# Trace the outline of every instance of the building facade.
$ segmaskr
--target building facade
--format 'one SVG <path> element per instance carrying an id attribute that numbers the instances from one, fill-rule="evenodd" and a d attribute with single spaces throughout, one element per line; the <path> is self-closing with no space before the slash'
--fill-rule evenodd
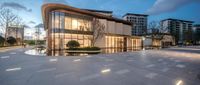
<path id="1" fill-rule="evenodd" d="M 169 18 L 169 19 L 162 20 L 161 23 L 161 27 L 166 28 L 167 28 L 169 33 L 176 38 L 175 39 L 176 44 L 184 44 L 191 43 L 192 41 L 192 25 L 193 21 L 188 21 L 184 20 L 174 19 Z"/>
<path id="2" fill-rule="evenodd" d="M 192 41 L 193 39 L 193 44 L 198 45 L 200 44 L 200 24 L 196 24 L 194 25 L 193 26 L 193 34 Z"/>
<path id="3" fill-rule="evenodd" d="M 140 14 L 139 14 L 128 13 L 124 15 L 123 18 L 125 20 L 133 23 L 132 34 L 133 35 L 140 35 L 138 36 L 142 35 L 145 35 L 147 32 L 147 23 L 148 15 Z"/>
<path id="4" fill-rule="evenodd" d="M 88 9 L 82 9 L 84 10 L 92 12 L 101 14 L 112 17 L 113 15 L 113 11 L 98 10 Z"/>
<path id="5" fill-rule="evenodd" d="M 93 43 L 95 47 L 96 46 L 102 48 L 103 52 L 110 53 L 117 52 L 121 52 L 131 50 L 136 50 L 141 48 L 141 38 L 136 36 L 131 36 L 132 23 L 119 19 L 114 18 L 109 16 L 98 13 L 90 12 L 92 11 L 83 10 L 65 5 L 61 4 L 44 4 L 42 8 L 42 12 L 44 24 L 45 29 L 48 37 L 47 38 L 47 51 L 48 55 L 65 55 L 65 49 L 67 49 L 67 45 L 66 47 L 67 42 L 71 40 L 75 40 L 79 42 L 81 47 L 86 47 L 91 46 L 92 42 L 91 43 L 91 38 L 95 36 L 93 33 L 96 28 L 94 28 L 94 24 L 93 24 L 95 20 L 98 20 L 99 24 L 103 25 L 105 29 L 104 28 L 103 36 L 97 39 L 95 43 Z"/>

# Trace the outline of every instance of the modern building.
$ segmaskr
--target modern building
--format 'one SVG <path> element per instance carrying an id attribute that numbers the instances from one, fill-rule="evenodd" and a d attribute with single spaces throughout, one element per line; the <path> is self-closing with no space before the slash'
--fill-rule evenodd
<path id="1" fill-rule="evenodd" d="M 192 40 L 193 38 L 193 44 L 197 45 L 198 44 L 199 46 L 200 42 L 200 24 L 196 24 L 194 25 L 193 26 L 193 35 Z"/>
<path id="2" fill-rule="evenodd" d="M 24 37 L 24 27 L 22 26 L 12 26 L 8 27 L 7 33 L 7 37 L 11 37 L 10 36 L 14 37 L 17 41 L 17 45 L 19 45 L 23 43 Z"/>
<path id="3" fill-rule="evenodd" d="M 187 44 L 192 42 L 192 27 L 193 21 L 188 21 L 184 20 L 174 19 L 168 18 L 170 19 L 165 19 L 161 21 L 161 27 L 166 28 L 167 28 L 169 33 L 176 38 L 175 39 L 176 44 Z"/>
<path id="4" fill-rule="evenodd" d="M 65 55 L 66 44 L 71 40 L 75 40 L 79 42 L 81 47 L 85 47 L 94 45 L 95 46 L 102 48 L 103 52 L 109 52 L 107 53 L 114 52 L 120 52 L 139 49 L 141 48 L 141 38 L 136 36 L 132 36 L 131 33 L 132 27 L 132 23 L 119 19 L 115 18 L 102 14 L 80 9 L 65 5 L 61 4 L 54 4 L 50 3 L 48 4 L 44 4 L 42 7 L 42 14 L 45 28 L 47 36 L 47 54 L 50 55 Z M 92 43 L 91 39 L 97 35 L 96 33 L 99 33 L 97 29 L 98 29 L 98 26 L 103 27 L 103 32 L 101 29 L 101 33 L 103 33 L 102 37 L 97 38 L 96 42 Z"/>
<path id="5" fill-rule="evenodd" d="M 97 13 L 101 14 L 112 17 L 113 15 L 113 11 L 100 10 L 88 9 L 82 9 L 84 10 Z"/>
<path id="6" fill-rule="evenodd" d="M 138 14 L 128 13 L 124 15 L 123 18 L 125 20 L 133 23 L 132 31 L 132 35 L 140 35 L 138 36 L 145 35 L 147 32 L 147 23 L 148 15 L 142 14 Z"/>
<path id="7" fill-rule="evenodd" d="M 153 34 L 148 34 L 145 36 L 143 42 L 144 40 L 143 44 L 144 48 L 149 49 L 147 48 L 152 48 L 150 49 L 155 48 L 162 48 L 169 47 L 175 45 L 175 40 L 173 36 L 167 33 L 161 33 L 157 34 L 153 36 L 151 35 Z"/>

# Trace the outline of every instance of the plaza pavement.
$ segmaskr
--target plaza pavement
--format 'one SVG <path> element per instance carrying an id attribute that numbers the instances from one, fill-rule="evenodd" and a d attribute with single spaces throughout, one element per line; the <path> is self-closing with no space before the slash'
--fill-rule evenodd
<path id="1" fill-rule="evenodd" d="M 103 54 L 83 56 L 60 56 L 56 57 L 50 56 L 37 56 L 24 54 L 25 51 L 29 50 L 29 48 L 20 48 L 0 53 L 0 85 L 200 85 L 200 80 L 196 77 L 200 72 L 200 49 L 197 47 L 184 47 L 180 48 L 170 48 L 159 50 L 150 50 L 130 52 L 119 53 L 109 54 Z"/>

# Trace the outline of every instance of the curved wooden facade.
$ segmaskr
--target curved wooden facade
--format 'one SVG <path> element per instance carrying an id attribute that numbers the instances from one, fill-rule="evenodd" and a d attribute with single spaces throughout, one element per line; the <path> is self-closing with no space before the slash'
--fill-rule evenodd
<path id="1" fill-rule="evenodd" d="M 81 47 L 90 46 L 91 46 L 91 42 L 89 38 L 94 36 L 92 34 L 93 30 L 86 30 L 86 28 L 90 28 L 90 29 L 94 28 L 92 23 L 94 19 L 98 19 L 98 20 L 101 24 L 105 26 L 104 33 L 103 37 L 97 40 L 97 43 L 94 45 L 103 49 L 112 49 L 113 50 L 107 52 L 122 52 L 128 49 L 132 49 L 135 47 L 141 47 L 141 37 L 131 36 L 131 33 L 132 23 L 119 19 L 108 16 L 101 14 L 85 10 L 83 10 L 69 6 L 61 4 L 44 4 L 42 7 L 42 13 L 44 25 L 45 29 L 47 33 L 47 50 L 48 55 L 64 55 L 65 53 L 65 49 L 68 48 L 64 45 L 70 40 L 77 40 L 81 45 Z M 104 51 L 106 52 L 108 51 L 107 50 Z"/>

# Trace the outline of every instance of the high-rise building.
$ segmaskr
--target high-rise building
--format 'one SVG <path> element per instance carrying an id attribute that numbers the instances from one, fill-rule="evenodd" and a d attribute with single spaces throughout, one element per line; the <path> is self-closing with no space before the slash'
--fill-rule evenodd
<path id="1" fill-rule="evenodd" d="M 193 25 L 193 35 L 192 40 L 193 38 L 193 44 L 200 44 L 200 24 L 197 24 Z"/>
<path id="2" fill-rule="evenodd" d="M 133 35 L 145 35 L 147 32 L 147 25 L 148 15 L 142 14 L 138 14 L 128 13 L 124 15 L 123 18 L 125 20 L 133 23 L 132 34 Z"/>
<path id="3" fill-rule="evenodd" d="M 168 18 L 170 19 L 165 19 L 161 21 L 161 27 L 164 28 L 168 29 L 168 32 L 175 37 L 175 40 L 176 44 L 184 44 L 191 43 L 192 41 L 192 27 L 193 21 L 188 21 L 184 20 L 174 19 Z"/>

